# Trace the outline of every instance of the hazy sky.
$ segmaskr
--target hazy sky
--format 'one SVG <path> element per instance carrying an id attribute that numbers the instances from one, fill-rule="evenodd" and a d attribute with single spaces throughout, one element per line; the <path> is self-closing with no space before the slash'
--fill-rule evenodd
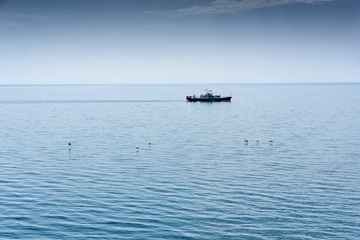
<path id="1" fill-rule="evenodd" d="M 4 0 L 0 0 L 0 84 L 136 83 L 250 83 L 315 82 L 360 82 L 360 0 L 354 0 Z"/>

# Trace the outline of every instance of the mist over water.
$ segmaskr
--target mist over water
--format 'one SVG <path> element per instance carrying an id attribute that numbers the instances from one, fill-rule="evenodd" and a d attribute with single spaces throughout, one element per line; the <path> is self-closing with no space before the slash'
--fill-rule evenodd
<path id="1" fill-rule="evenodd" d="M 0 86 L 0 239 L 260 239 L 360 239 L 360 126 L 360 84 L 274 84 L 256 85 L 118 85 L 40 86 Z M 234 96 L 231 103 L 187 103 L 184 96 L 201 93 L 206 87 L 218 94 Z"/>

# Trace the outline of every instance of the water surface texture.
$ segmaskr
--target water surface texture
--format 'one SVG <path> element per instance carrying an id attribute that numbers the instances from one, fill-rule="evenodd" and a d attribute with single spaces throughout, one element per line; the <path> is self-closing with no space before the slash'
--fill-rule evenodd
<path id="1" fill-rule="evenodd" d="M 116 85 L 76 86 L 0 86 L 0 239 L 360 239 L 360 84 L 335 85 L 305 85 Z M 201 93 L 207 87 L 222 95 L 233 94 L 232 103 L 187 103 L 184 96 Z"/>

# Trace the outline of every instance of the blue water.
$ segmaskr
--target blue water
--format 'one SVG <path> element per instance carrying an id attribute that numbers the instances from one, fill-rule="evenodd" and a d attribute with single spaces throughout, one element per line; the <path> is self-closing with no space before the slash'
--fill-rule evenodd
<path id="1" fill-rule="evenodd" d="M 0 239 L 360 239 L 360 84 L 275 85 L 115 85 L 79 86 L 0 86 Z M 201 93 L 207 86 L 223 96 L 232 93 L 232 103 L 187 103 L 184 96 Z M 250 142 L 244 146 L 245 138 Z M 72 142 L 70 150 L 67 142 Z"/>

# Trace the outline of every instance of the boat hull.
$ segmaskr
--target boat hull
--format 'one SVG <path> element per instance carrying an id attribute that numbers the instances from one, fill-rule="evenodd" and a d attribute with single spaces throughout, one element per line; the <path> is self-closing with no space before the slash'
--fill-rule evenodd
<path id="1" fill-rule="evenodd" d="M 219 98 L 206 99 L 198 98 L 187 98 L 187 101 L 190 102 L 230 102 L 232 97 L 223 97 Z"/>

